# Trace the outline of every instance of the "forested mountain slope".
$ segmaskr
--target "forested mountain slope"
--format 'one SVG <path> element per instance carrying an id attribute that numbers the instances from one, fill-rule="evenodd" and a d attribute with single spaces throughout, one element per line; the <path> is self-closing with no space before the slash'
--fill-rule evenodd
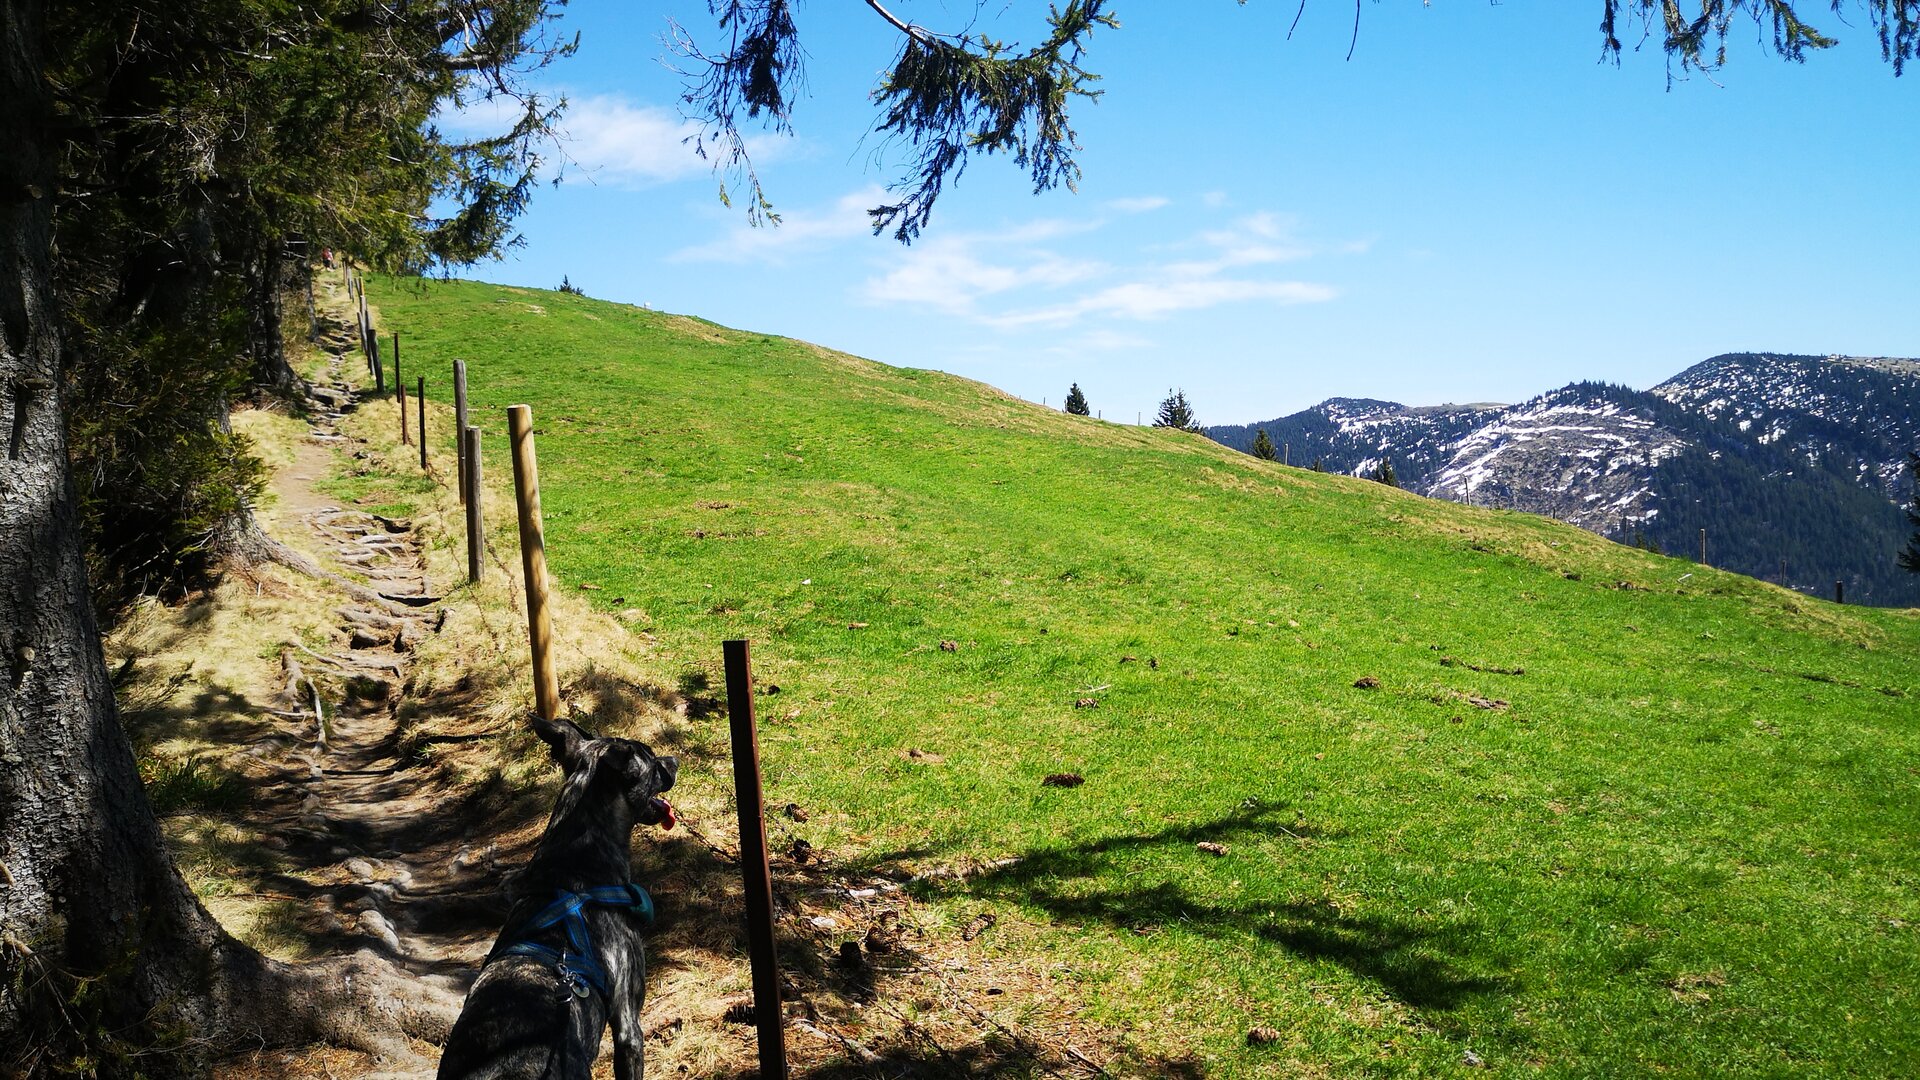
<path id="1" fill-rule="evenodd" d="M 1730 353 L 1704 362 L 1646 392 L 1600 383 L 1574 383 L 1513 406 L 1410 407 L 1390 402 L 1338 398 L 1265 424 L 1211 428 L 1208 434 L 1227 445 L 1247 450 L 1258 428 L 1290 444 L 1294 462 L 1367 477 L 1391 460 L 1400 486 L 1437 498 L 1514 508 L 1551 516 L 1612 538 L 1698 558 L 1700 529 L 1707 529 L 1709 562 L 1817 595 L 1831 596 L 1839 580 L 1852 601 L 1890 606 L 1920 605 L 1920 581 L 1896 568 L 1895 555 L 1911 532 L 1899 507 L 1913 495 L 1907 453 L 1920 447 L 1920 361 Z"/>

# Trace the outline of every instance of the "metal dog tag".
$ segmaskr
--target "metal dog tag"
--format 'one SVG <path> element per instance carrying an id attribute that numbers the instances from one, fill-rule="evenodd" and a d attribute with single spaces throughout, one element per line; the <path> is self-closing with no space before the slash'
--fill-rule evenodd
<path id="1" fill-rule="evenodd" d="M 563 966 L 557 966 L 557 971 L 563 984 L 571 993 L 574 997 L 584 999 L 590 994 L 590 987 L 586 980 L 579 974 Z"/>

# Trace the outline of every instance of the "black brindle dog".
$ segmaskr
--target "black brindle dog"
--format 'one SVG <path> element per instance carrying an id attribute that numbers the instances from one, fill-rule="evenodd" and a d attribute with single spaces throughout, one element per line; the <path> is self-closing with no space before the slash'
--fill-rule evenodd
<path id="1" fill-rule="evenodd" d="M 674 785 L 678 762 L 632 740 L 594 737 L 568 721 L 548 722 L 535 717 L 531 724 L 567 775 L 547 828 L 517 891 L 518 899 L 449 1037 L 438 1069 L 439 1080 L 587 1080 L 605 1027 L 611 1023 L 618 1080 L 640 1080 L 643 1068 L 644 927 L 652 921 L 652 903 L 645 890 L 631 883 L 630 840 L 636 824 L 673 826 L 673 809 L 661 795 Z"/>

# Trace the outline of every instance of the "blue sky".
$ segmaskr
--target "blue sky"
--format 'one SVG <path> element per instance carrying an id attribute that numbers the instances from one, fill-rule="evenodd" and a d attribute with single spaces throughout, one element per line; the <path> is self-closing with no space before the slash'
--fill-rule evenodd
<path id="1" fill-rule="evenodd" d="M 1311 0 L 1292 41 L 1285 35 L 1298 5 L 1286 0 L 1118 0 L 1122 29 L 1097 35 L 1088 59 L 1107 95 L 1075 106 L 1085 175 L 1079 191 L 1033 195 L 1021 172 L 1002 159 L 976 160 L 912 248 L 867 233 L 864 215 L 896 173 L 871 134 L 870 90 L 897 48 L 896 34 L 856 0 L 802 0 L 796 13 L 809 63 L 793 137 L 755 140 L 758 171 L 786 224 L 757 230 L 716 198 L 717 178 L 681 144 L 680 80 L 663 59 L 670 17 L 709 42 L 714 30 L 701 0 L 632 4 L 574 0 L 561 27 L 581 34 L 580 53 L 540 75 L 543 86 L 570 98 L 563 184 L 541 190 L 522 224 L 526 247 L 471 276 L 551 288 L 565 275 L 591 295 L 801 338 L 889 363 L 951 371 L 1057 407 L 1074 380 L 1109 420 L 1148 415 L 1170 386 L 1184 388 L 1204 423 L 1248 422 L 1287 414 L 1334 395 L 1423 403 L 1518 400 L 1582 377 L 1646 386 L 1718 352 L 1745 350 L 1920 356 L 1920 71 L 1896 80 L 1865 25 L 1843 26 L 1818 2 L 1804 4 L 1843 44 L 1798 66 L 1776 59 L 1754 30 L 1742 31 L 1721 74 L 1672 82 L 1656 40 L 1616 66 L 1600 63 L 1599 0 L 1403 0 L 1365 5 L 1357 49 L 1347 61 L 1352 7 Z M 937 31 L 983 24 L 1005 39 L 1035 40 L 1045 5 L 1027 0 L 899 0 L 894 10 Z"/>

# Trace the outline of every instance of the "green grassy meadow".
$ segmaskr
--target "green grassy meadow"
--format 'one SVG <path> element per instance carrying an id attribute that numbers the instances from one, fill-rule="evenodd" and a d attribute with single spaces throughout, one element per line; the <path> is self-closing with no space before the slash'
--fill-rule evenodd
<path id="1" fill-rule="evenodd" d="M 986 874 L 916 887 L 959 923 L 984 906 L 1004 924 L 978 946 L 1032 973 L 1036 988 L 1121 1036 L 1137 1062 L 1190 1058 L 1206 1076 L 1895 1076 L 1920 1074 L 1920 612 L 1831 606 L 1751 580 L 1624 548 L 1546 519 L 1434 502 L 1374 484 L 1262 463 L 1190 435 L 1067 416 L 946 374 L 886 367 L 796 342 L 574 296 L 472 283 L 370 282 L 382 328 L 403 333 L 407 367 L 444 400 L 451 358 L 467 359 L 487 470 L 506 470 L 505 405 L 534 406 L 551 569 L 654 638 L 652 662 L 688 690 L 720 686 L 720 640 L 752 638 L 759 682 L 780 687 L 759 702 L 770 800 L 813 809 L 801 833 L 845 862 L 918 868 L 1020 857 Z M 1041 785 L 1059 771 L 1086 777 L 1077 789 Z M 1278 1041 L 1248 1046 L 1253 1026 L 1275 1028 Z"/>

